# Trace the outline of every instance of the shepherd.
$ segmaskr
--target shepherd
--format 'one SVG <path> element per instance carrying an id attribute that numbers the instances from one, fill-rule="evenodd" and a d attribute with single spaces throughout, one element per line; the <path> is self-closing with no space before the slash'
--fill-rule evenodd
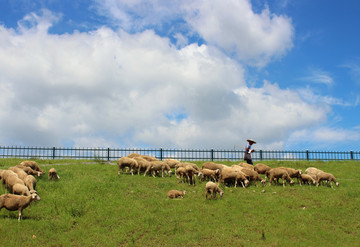
<path id="1" fill-rule="evenodd" d="M 247 163 L 253 165 L 252 159 L 251 157 L 251 153 L 256 151 L 253 149 L 251 149 L 251 146 L 256 143 L 255 141 L 251 139 L 247 139 L 247 143 L 248 142 L 245 148 L 244 159 Z"/>

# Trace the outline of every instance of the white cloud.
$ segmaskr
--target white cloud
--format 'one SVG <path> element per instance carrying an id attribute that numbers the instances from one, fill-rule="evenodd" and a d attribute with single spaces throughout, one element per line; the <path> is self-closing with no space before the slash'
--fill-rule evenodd
<path id="1" fill-rule="evenodd" d="M 293 45 L 294 30 L 289 17 L 272 14 L 267 7 L 259 15 L 252 10 L 251 2 L 248 0 L 228 0 L 225 5 L 222 0 L 208 1 L 202 0 L 192 1 L 194 0 L 177 1 L 150 1 L 139 0 L 135 1 L 115 0 L 107 0 L 105 1 L 98 1 L 98 7 L 101 13 L 112 18 L 113 22 L 122 28 L 128 31 L 139 31 L 156 26 L 161 29 L 162 23 L 170 24 L 179 27 L 172 30 L 181 29 L 185 34 L 194 33 L 199 34 L 206 42 L 210 46 L 215 46 L 226 52 L 228 55 L 233 56 L 248 64 L 259 66 L 263 66 L 271 61 L 284 55 Z M 179 36 L 178 30 L 175 35 Z"/>
<path id="2" fill-rule="evenodd" d="M 318 83 L 327 85 L 331 85 L 334 84 L 334 80 L 331 76 L 330 73 L 319 69 L 312 69 L 309 76 L 308 76 L 301 78 L 300 79 L 300 80 L 307 81 L 313 83 Z"/>
<path id="3" fill-rule="evenodd" d="M 30 31 L 23 29 L 19 32 L 0 26 L 0 87 L 1 91 L 0 104 L 0 142 L 6 144 L 57 146 L 70 143 L 76 146 L 123 146 L 128 147 L 140 145 L 185 148 L 232 148 L 250 137 L 258 141 L 258 147 L 279 147 L 287 137 L 296 130 L 319 124 L 326 120 L 329 109 L 327 105 L 310 104 L 303 100 L 297 92 L 280 88 L 275 84 L 265 82 L 263 88 L 247 88 L 244 79 L 244 69 L 238 62 L 230 58 L 213 46 L 190 44 L 179 49 L 170 43 L 169 39 L 160 37 L 151 30 L 130 34 L 122 30 L 116 31 L 103 27 L 92 32 L 57 35 L 51 35 L 35 25 L 51 22 L 53 16 L 47 15 L 37 16 Z"/>

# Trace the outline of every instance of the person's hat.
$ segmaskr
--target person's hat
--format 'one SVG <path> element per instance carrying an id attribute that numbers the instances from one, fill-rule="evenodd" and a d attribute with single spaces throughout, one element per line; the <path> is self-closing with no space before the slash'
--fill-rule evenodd
<path id="1" fill-rule="evenodd" d="M 247 139 L 248 142 L 251 142 L 255 144 L 257 143 L 252 139 Z"/>

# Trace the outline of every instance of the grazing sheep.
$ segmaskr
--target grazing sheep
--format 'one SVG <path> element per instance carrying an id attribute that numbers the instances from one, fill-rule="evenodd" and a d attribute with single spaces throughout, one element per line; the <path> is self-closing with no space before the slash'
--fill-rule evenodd
<path id="1" fill-rule="evenodd" d="M 218 185 L 213 182 L 210 181 L 206 183 L 205 190 L 205 194 L 206 200 L 209 192 L 210 194 L 210 199 L 214 199 L 216 198 L 216 194 L 219 193 L 221 199 L 224 193 L 223 190 L 220 189 Z"/>
<path id="2" fill-rule="evenodd" d="M 9 167 L 8 170 L 10 170 L 14 172 L 18 175 L 19 178 L 23 180 L 28 174 L 22 169 L 18 167 Z"/>
<path id="3" fill-rule="evenodd" d="M 141 155 L 137 153 L 132 153 L 126 156 L 130 158 L 141 157 Z"/>
<path id="4" fill-rule="evenodd" d="M 209 179 L 214 181 L 215 182 L 217 181 L 220 174 L 220 169 L 214 170 L 212 170 L 204 168 L 200 171 L 203 175 L 203 177 L 202 182 L 205 179 Z"/>
<path id="5" fill-rule="evenodd" d="M 311 185 L 311 183 L 315 185 L 316 184 L 316 180 L 311 176 L 307 174 L 301 174 L 301 180 L 304 184 L 307 183 L 309 185 Z"/>
<path id="6" fill-rule="evenodd" d="M 294 183 L 294 182 L 291 178 L 286 170 L 287 169 L 277 168 L 272 168 L 269 172 L 268 170 L 267 176 L 270 177 L 269 186 L 270 186 L 274 179 L 276 179 L 281 178 L 283 181 L 283 187 L 285 187 L 285 184 L 287 180 L 290 184 L 290 185 Z"/>
<path id="7" fill-rule="evenodd" d="M 176 165 L 180 163 L 181 162 L 175 159 L 165 159 L 164 162 L 169 165 L 170 168 L 175 168 Z"/>
<path id="8" fill-rule="evenodd" d="M 7 189 L 10 191 L 12 191 L 13 186 L 16 184 L 20 184 L 25 186 L 25 184 L 23 180 L 19 178 L 17 174 L 15 173 L 9 173 L 11 174 L 7 176 L 5 180 L 5 184 Z"/>
<path id="9" fill-rule="evenodd" d="M 0 196 L 0 211 L 4 206 L 7 210 L 12 211 L 19 210 L 19 215 L 18 220 L 19 222 L 22 218 L 22 212 L 25 208 L 29 206 L 32 201 L 38 201 L 41 199 L 40 198 L 37 194 L 33 194 L 28 196 L 17 195 L 9 194 L 4 194 Z"/>
<path id="10" fill-rule="evenodd" d="M 32 168 L 33 170 L 41 172 L 43 175 L 45 172 L 45 171 L 41 169 L 39 165 L 34 161 L 31 161 L 27 160 L 22 162 L 18 165 L 22 166 L 26 166 Z"/>
<path id="11" fill-rule="evenodd" d="M 250 164 L 242 162 L 241 162 L 238 164 L 237 165 L 242 167 L 245 168 L 252 170 L 254 170 L 254 166 Z"/>
<path id="12" fill-rule="evenodd" d="M 18 175 L 14 172 L 10 170 L 2 170 L 1 174 L 2 184 L 2 185 L 6 184 L 6 181 L 8 177 L 16 175 L 16 176 Z"/>
<path id="13" fill-rule="evenodd" d="M 31 175 L 28 175 L 24 180 L 25 185 L 27 186 L 30 191 L 30 193 L 37 192 L 35 191 L 36 187 L 37 181 L 35 177 Z"/>
<path id="14" fill-rule="evenodd" d="M 245 174 L 240 171 L 236 171 L 231 168 L 229 168 L 221 171 L 219 179 L 219 183 L 225 183 L 230 181 L 235 183 L 235 188 L 236 188 L 238 183 L 240 182 L 240 183 L 244 188 L 249 184 L 249 180 L 246 178 Z"/>
<path id="15" fill-rule="evenodd" d="M 56 180 L 60 179 L 60 177 L 57 173 L 57 171 L 53 168 L 52 167 L 49 171 L 48 176 L 48 180 Z"/>
<path id="16" fill-rule="evenodd" d="M 339 184 L 333 174 L 324 172 L 323 172 L 319 174 L 318 173 L 317 186 L 319 186 L 320 182 L 324 180 L 328 181 L 327 182 L 326 185 L 331 185 L 331 189 L 333 187 L 331 181 L 332 183 L 333 181 L 338 188 Z"/>
<path id="17" fill-rule="evenodd" d="M 153 177 L 155 177 L 156 174 L 161 171 L 162 175 L 163 178 L 164 176 L 164 171 L 168 173 L 171 178 L 172 171 L 171 170 L 171 169 L 165 162 L 161 161 L 152 161 L 150 165 L 151 166 L 148 166 L 144 174 L 145 177 L 149 171 L 151 172 Z"/>
<path id="18" fill-rule="evenodd" d="M 300 185 L 300 187 L 302 183 L 301 182 L 301 177 L 302 171 L 301 169 L 297 170 L 292 168 L 283 167 L 279 167 L 277 168 L 285 169 L 288 173 L 291 178 L 297 178 L 298 182 Z"/>
<path id="19" fill-rule="evenodd" d="M 260 174 L 266 174 L 266 172 L 267 172 L 272 168 L 264 164 L 260 163 L 259 163 L 254 166 L 254 170 Z"/>
<path id="20" fill-rule="evenodd" d="M 29 189 L 25 185 L 19 184 L 17 183 L 12 186 L 12 191 L 11 191 L 13 194 L 22 195 L 28 196 L 32 194 Z M 34 194 L 34 191 L 33 192 Z"/>
<path id="21" fill-rule="evenodd" d="M 36 171 L 29 167 L 18 165 L 16 166 L 20 168 L 29 175 L 37 176 L 40 177 L 43 173 L 39 171 Z"/>
<path id="22" fill-rule="evenodd" d="M 221 172 L 224 167 L 223 166 L 223 165 L 212 162 L 207 162 L 202 165 L 202 169 L 206 169 L 215 170 L 219 169 Z"/>
<path id="23" fill-rule="evenodd" d="M 184 198 L 183 197 L 186 193 L 186 191 L 185 190 L 181 191 L 177 190 L 171 190 L 167 193 L 167 197 L 172 199 L 180 197 L 180 198 Z"/>
<path id="24" fill-rule="evenodd" d="M 152 161 L 157 161 L 159 160 L 154 157 L 146 155 L 142 155 L 141 157 L 146 160 L 151 162 Z"/>
<path id="25" fill-rule="evenodd" d="M 120 157 L 117 162 L 118 168 L 118 175 L 122 174 L 120 173 L 125 171 L 123 170 L 126 168 L 128 168 L 130 171 L 131 175 L 135 175 L 133 173 L 134 170 L 138 170 L 139 167 L 137 162 L 134 158 L 124 157 Z"/>
<path id="26" fill-rule="evenodd" d="M 261 177 L 255 170 L 247 169 L 248 168 L 243 168 L 242 171 L 245 175 L 249 181 L 249 182 L 254 181 L 255 181 L 255 185 L 257 186 L 257 181 L 262 181 L 260 182 L 264 185 L 266 182 L 266 180 Z"/>
<path id="27" fill-rule="evenodd" d="M 139 176 L 140 172 L 145 172 L 147 169 L 151 164 L 152 163 L 144 159 L 140 156 L 139 156 L 132 158 L 135 159 L 137 161 L 138 165 L 138 174 Z"/>
<path id="28" fill-rule="evenodd" d="M 199 171 L 195 169 L 192 165 L 189 165 L 185 166 L 185 174 L 187 178 L 190 185 L 195 185 L 195 174 L 196 176 L 199 172 Z"/>
<path id="29" fill-rule="evenodd" d="M 314 178 L 316 181 L 318 178 L 318 174 L 325 172 L 321 170 L 314 167 L 310 167 L 306 169 L 305 172 L 307 174 Z"/>
<path id="30" fill-rule="evenodd" d="M 185 167 L 179 167 L 176 171 L 175 173 L 178 181 L 178 183 L 182 182 L 186 182 L 185 181 L 184 179 L 186 178 L 186 171 Z"/>

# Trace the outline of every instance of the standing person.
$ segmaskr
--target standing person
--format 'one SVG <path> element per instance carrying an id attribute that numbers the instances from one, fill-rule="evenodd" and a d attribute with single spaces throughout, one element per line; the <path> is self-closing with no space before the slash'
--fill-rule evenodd
<path id="1" fill-rule="evenodd" d="M 252 159 L 251 157 L 251 153 L 255 151 L 254 149 L 251 149 L 251 146 L 256 143 L 255 141 L 251 139 L 247 139 L 247 143 L 248 142 L 245 148 L 244 160 L 249 164 L 253 165 Z"/>

